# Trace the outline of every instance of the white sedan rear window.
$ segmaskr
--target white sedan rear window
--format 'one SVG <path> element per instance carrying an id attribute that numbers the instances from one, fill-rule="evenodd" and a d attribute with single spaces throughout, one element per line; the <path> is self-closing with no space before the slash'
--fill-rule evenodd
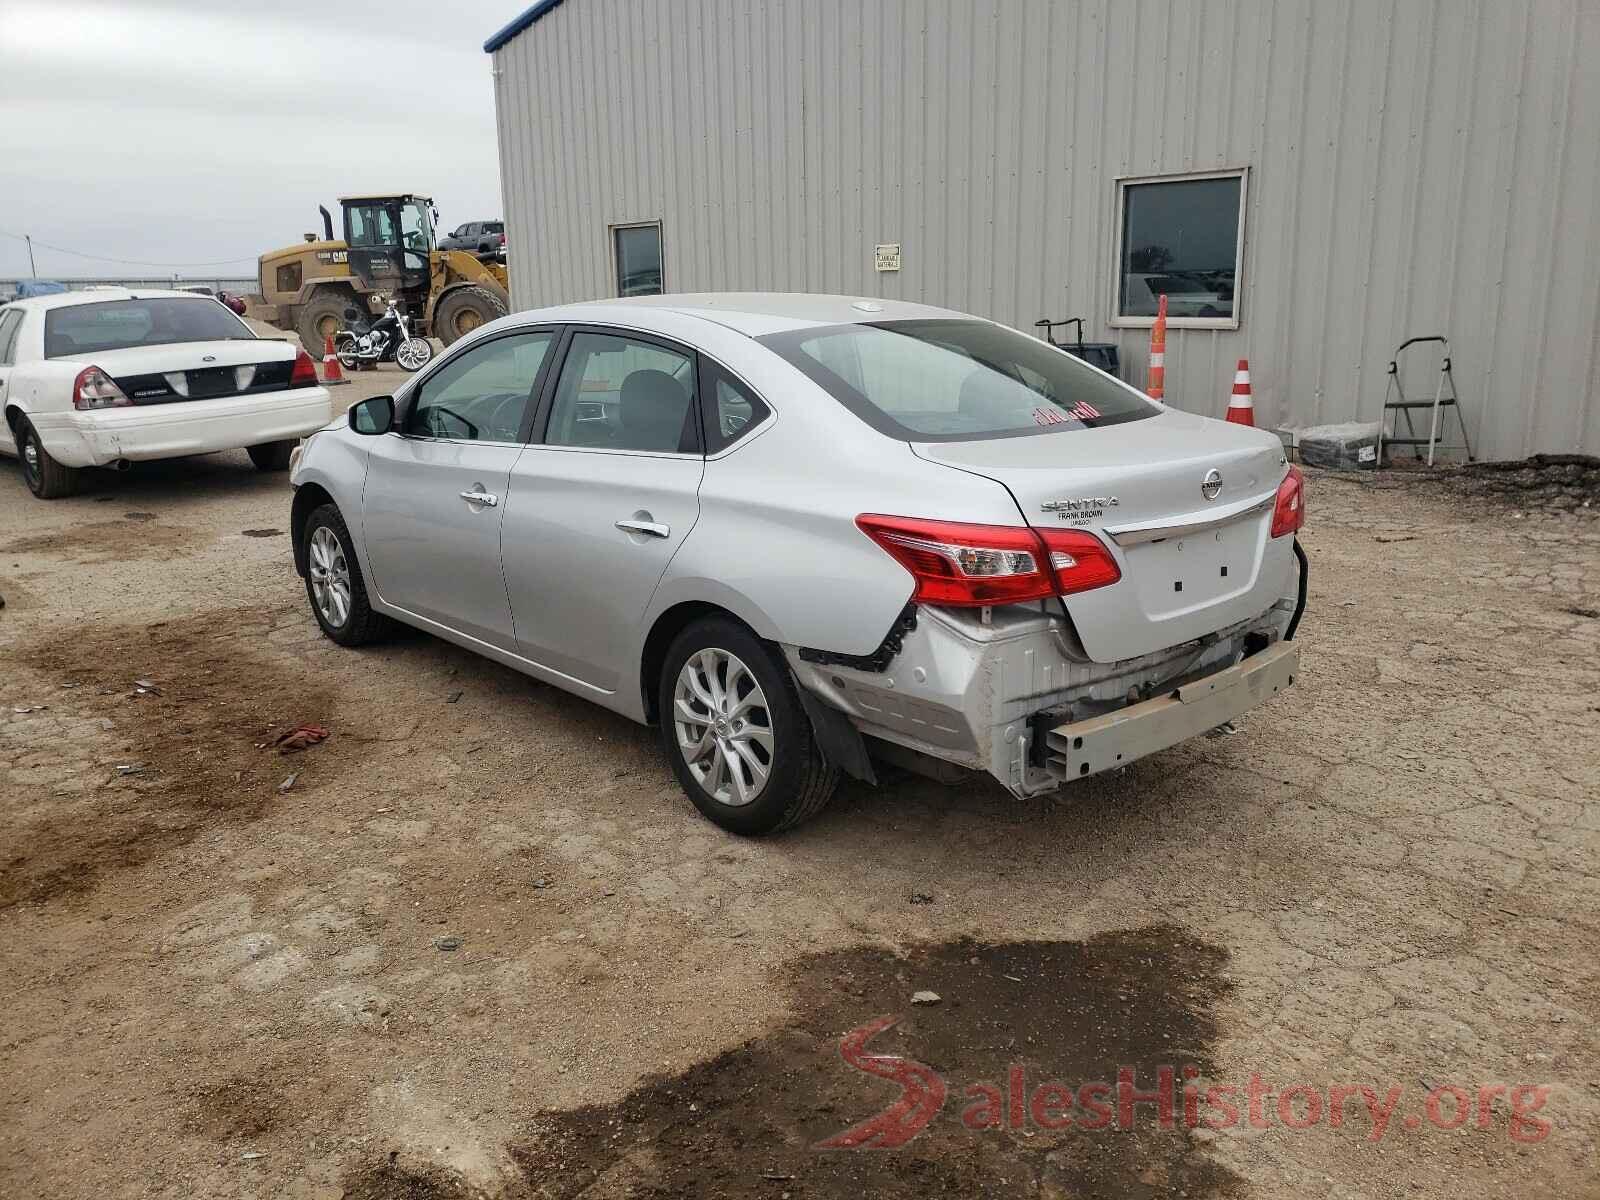
<path id="1" fill-rule="evenodd" d="M 211 298 L 154 297 L 142 299 L 107 301 L 49 309 L 45 314 L 44 357 L 53 358 L 142 346 L 213 340 L 252 339 L 256 336 L 221 303 Z"/>

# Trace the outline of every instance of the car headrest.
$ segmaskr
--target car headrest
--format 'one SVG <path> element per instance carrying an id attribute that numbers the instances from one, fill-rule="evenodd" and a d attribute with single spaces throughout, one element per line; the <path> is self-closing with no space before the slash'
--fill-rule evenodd
<path id="1" fill-rule="evenodd" d="M 620 390 L 620 416 L 621 436 L 612 444 L 619 448 L 678 451 L 689 408 L 689 396 L 684 387 L 670 375 L 660 370 L 642 369 L 631 372 L 625 379 Z"/>
<path id="2" fill-rule="evenodd" d="M 963 379 L 959 395 L 958 410 L 964 416 L 993 420 L 1015 415 L 1020 408 L 1025 408 L 1027 399 L 1026 389 L 989 368 L 980 366 Z"/>

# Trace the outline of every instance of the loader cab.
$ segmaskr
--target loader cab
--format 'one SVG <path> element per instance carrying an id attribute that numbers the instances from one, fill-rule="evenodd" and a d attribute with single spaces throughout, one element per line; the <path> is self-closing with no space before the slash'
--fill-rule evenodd
<path id="1" fill-rule="evenodd" d="M 411 296 L 426 295 L 430 285 L 431 256 L 435 246 L 430 199 L 416 195 L 343 197 L 344 233 L 351 271 L 367 289 Z"/>

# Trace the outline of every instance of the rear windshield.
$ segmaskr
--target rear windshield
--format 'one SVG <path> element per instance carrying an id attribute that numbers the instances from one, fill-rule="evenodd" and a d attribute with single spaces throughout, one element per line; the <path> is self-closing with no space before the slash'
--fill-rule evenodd
<path id="1" fill-rule="evenodd" d="M 1160 410 L 1106 374 L 1036 339 L 987 322 L 956 320 L 919 320 L 812 328 L 769 335 L 758 340 L 810 377 L 865 422 L 889 436 L 912 441 L 961 441 L 1056 432 L 1115 424 L 1155 415 Z"/>
<path id="2" fill-rule="evenodd" d="M 109 301 L 50 309 L 45 313 L 44 342 L 45 358 L 50 358 L 142 346 L 213 340 L 250 339 L 255 335 L 222 304 L 211 298 L 156 297 L 143 299 Z"/>

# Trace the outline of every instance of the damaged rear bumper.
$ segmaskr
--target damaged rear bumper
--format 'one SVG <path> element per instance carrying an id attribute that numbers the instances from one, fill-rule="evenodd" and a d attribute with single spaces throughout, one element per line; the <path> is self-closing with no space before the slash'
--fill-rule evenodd
<path id="1" fill-rule="evenodd" d="M 988 773 L 1019 798 L 1049 792 L 1070 781 L 1130 763 L 1235 718 L 1291 685 L 1298 673 L 1298 651 L 1290 638 L 1304 604 L 1304 566 L 1295 588 L 1259 615 L 1180 646 L 1112 664 L 1089 661 L 1066 621 L 1047 607 L 993 609 L 986 620 L 980 610 L 922 608 L 895 629 L 897 645 L 888 661 L 818 661 L 816 652 L 784 647 L 798 682 L 814 699 L 843 714 L 860 734 L 945 763 Z"/>
<path id="2" fill-rule="evenodd" d="M 1234 719 L 1293 684 L 1298 669 L 1299 651 L 1294 642 L 1278 642 L 1231 666 L 1178 687 L 1170 693 L 1085 720 L 1058 725 L 1045 732 L 1046 764 L 1051 774 L 1065 781 L 1093 775 L 1167 748 Z"/>

